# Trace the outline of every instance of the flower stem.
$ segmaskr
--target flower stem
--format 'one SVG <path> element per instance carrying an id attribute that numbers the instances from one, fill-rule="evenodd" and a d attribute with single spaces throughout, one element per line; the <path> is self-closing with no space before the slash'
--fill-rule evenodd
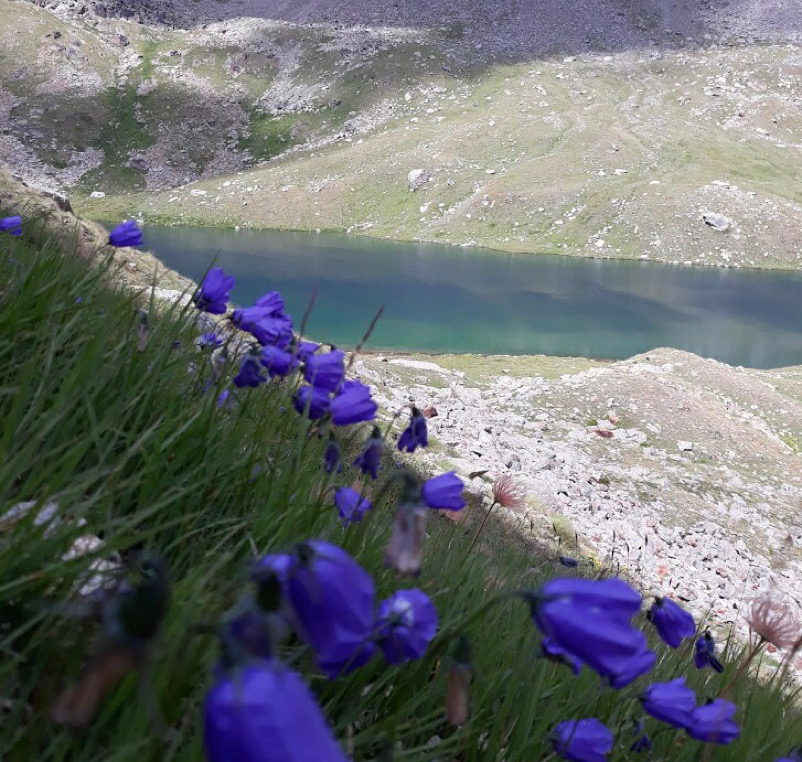
<path id="1" fill-rule="evenodd" d="M 466 559 L 468 555 L 469 556 L 478 539 L 481 534 L 490 515 L 494 507 L 498 503 L 495 499 L 491 504 L 481 523 L 470 544 L 467 550 L 466 555 Z"/>
<path id="2" fill-rule="evenodd" d="M 747 669 L 755 657 L 760 651 L 767 641 L 760 635 L 757 642 L 748 656 L 738 669 L 735 675 L 728 685 L 723 690 L 719 696 L 719 698 L 724 698 L 736 684 L 742 675 Z"/>

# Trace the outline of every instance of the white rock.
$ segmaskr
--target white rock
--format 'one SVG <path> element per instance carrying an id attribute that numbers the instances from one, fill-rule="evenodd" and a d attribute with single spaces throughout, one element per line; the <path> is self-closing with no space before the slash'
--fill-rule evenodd
<path id="1" fill-rule="evenodd" d="M 694 446 L 692 442 L 681 440 L 677 442 L 677 447 L 679 451 L 684 452 L 691 452 L 694 450 Z"/>

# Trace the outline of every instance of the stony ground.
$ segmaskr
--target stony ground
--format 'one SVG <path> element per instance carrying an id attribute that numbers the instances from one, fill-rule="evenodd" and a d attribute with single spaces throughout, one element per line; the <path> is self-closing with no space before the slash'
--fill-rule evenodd
<path id="1" fill-rule="evenodd" d="M 499 509 L 525 532 L 553 545 L 554 551 L 625 571 L 653 593 L 671 593 L 701 616 L 708 614 L 716 625 L 733 626 L 742 637 L 749 633 L 743 616 L 752 598 L 767 592 L 788 603 L 802 619 L 802 368 L 761 371 L 732 367 L 676 350 L 659 349 L 626 361 L 608 364 L 576 359 L 443 356 L 370 356 L 357 363 L 357 372 L 375 386 L 386 411 L 400 411 L 412 401 L 422 407 L 433 404 L 438 415 L 428 420 L 434 444 L 421 458 L 433 470 L 455 468 L 489 506 L 490 480 L 509 473 L 524 487 L 529 497 L 527 508 L 518 512 Z"/>
<path id="2" fill-rule="evenodd" d="M 161 2 L 0 0 L 0 159 L 33 183 L 70 192 L 76 207 L 88 214 L 116 219 L 134 213 L 152 221 L 245 226 L 344 230 L 394 238 L 585 256 L 637 258 L 723 266 L 800 267 L 797 230 L 802 222 L 802 181 L 796 168 L 802 147 L 800 8 L 796 3 L 705 0 L 551 0 L 544 2 L 451 0 L 439 2 L 203 0 Z"/>

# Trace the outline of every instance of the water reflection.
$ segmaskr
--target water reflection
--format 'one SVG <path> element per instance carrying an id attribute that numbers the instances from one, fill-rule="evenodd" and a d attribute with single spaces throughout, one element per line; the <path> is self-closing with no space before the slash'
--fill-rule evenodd
<path id="1" fill-rule="evenodd" d="M 371 339 L 372 347 L 440 352 L 535 353 L 622 358 L 660 346 L 673 346 L 734 364 L 769 367 L 802 363 L 802 276 L 790 273 L 674 267 L 647 263 L 572 259 L 545 255 L 531 256 L 328 235 L 147 227 L 146 242 L 167 265 L 197 280 L 212 261 L 238 276 L 233 300 L 246 305 L 270 288 L 281 290 L 293 315 L 301 316 L 315 287 L 319 294 L 308 331 L 313 336 L 345 346 L 354 345 L 380 304 L 385 303 L 385 313 Z"/>

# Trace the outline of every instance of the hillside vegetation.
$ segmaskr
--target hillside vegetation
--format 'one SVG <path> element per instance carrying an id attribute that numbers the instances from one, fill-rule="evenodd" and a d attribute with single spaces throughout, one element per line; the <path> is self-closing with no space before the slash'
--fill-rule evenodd
<path id="1" fill-rule="evenodd" d="M 793 18 L 781 30 L 762 19 L 766 35 L 742 37 L 703 25 L 694 31 L 685 16 L 663 17 L 634 5 L 612 15 L 607 38 L 574 40 L 562 25 L 538 33 L 527 13 L 519 18 L 533 27 L 528 49 L 508 16 L 489 14 L 475 25 L 452 23 L 404 26 L 397 15 L 385 26 L 356 23 L 361 6 L 326 17 L 322 10 L 274 13 L 259 5 L 199 4 L 209 23 L 194 26 L 171 5 L 186 28 L 51 13 L 26 3 L 1 0 L 0 117 L 7 127 L 0 141 L 3 158 L 25 177 L 69 190 L 76 207 L 90 215 L 117 218 L 135 213 L 152 222 L 351 231 L 395 238 L 585 256 L 634 258 L 725 266 L 798 268 L 797 231 L 802 223 L 802 182 L 794 169 L 802 146 L 802 117 L 798 105 L 802 58 L 796 40 Z M 660 25 L 674 23 L 684 36 L 666 35 Z M 239 11 L 272 18 L 237 19 Z M 213 8 L 228 19 L 213 22 Z M 408 175 L 420 172 L 411 191 Z"/>

